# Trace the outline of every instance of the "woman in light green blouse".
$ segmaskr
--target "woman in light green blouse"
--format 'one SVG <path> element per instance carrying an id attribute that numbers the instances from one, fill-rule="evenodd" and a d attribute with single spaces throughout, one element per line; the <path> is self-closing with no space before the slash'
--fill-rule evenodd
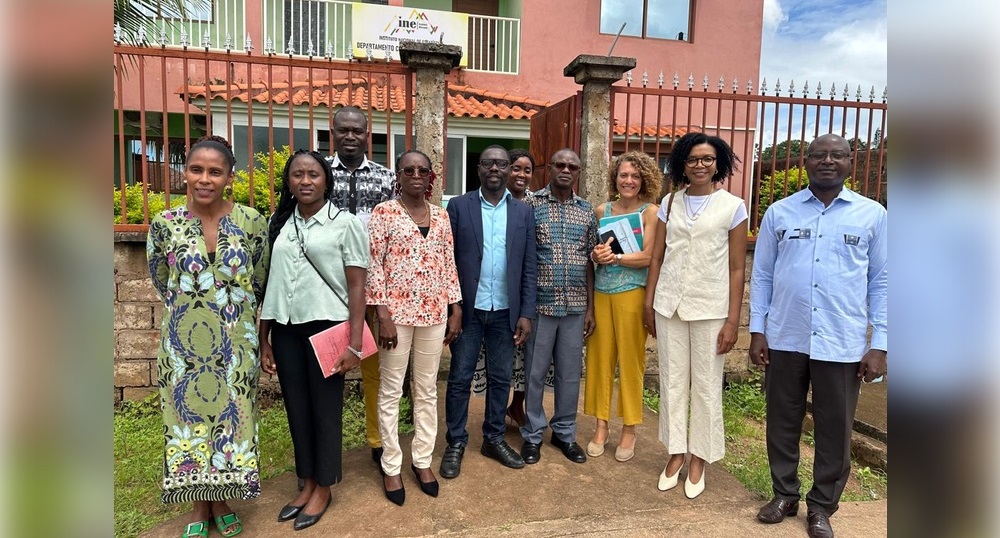
<path id="1" fill-rule="evenodd" d="M 268 283 L 262 308 L 260 336 L 263 370 L 271 374 L 278 373 L 295 453 L 296 473 L 303 482 L 303 488 L 296 498 L 282 508 L 278 516 L 279 521 L 295 520 L 294 529 L 299 530 L 316 524 L 331 502 L 330 487 L 341 480 L 342 412 L 345 373 L 360 364 L 365 306 L 364 292 L 369 255 L 368 237 L 360 220 L 349 212 L 339 210 L 327 198 L 333 182 L 330 166 L 320 153 L 299 150 L 286 164 L 278 207 L 270 222 L 268 233 L 273 252 Z M 309 341 L 310 336 L 346 321 L 350 324 L 350 345 L 327 373 L 322 371 Z"/>

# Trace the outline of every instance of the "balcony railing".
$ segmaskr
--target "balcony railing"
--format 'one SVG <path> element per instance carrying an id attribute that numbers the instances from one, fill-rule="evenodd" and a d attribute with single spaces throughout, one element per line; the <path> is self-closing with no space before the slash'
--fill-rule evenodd
<path id="1" fill-rule="evenodd" d="M 244 52 L 251 48 L 253 54 L 274 54 L 322 57 L 345 60 L 352 55 L 352 3 L 338 0 L 210 0 L 211 4 L 190 12 L 187 19 L 158 19 L 145 28 L 137 40 L 148 44 Z M 467 70 L 508 74 L 518 74 L 520 61 L 520 19 L 483 16 L 469 14 Z M 247 2 L 260 2 L 261 38 L 247 27 Z"/>

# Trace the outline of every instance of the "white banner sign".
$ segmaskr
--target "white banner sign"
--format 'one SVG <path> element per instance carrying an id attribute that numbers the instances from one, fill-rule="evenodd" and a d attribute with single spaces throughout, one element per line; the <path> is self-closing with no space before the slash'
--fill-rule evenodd
<path id="1" fill-rule="evenodd" d="M 463 67 L 467 66 L 468 30 L 468 14 L 417 8 L 367 4 L 363 3 L 352 3 L 352 43 L 354 58 L 366 58 L 370 49 L 373 58 L 384 59 L 387 50 L 393 60 L 399 60 L 399 42 L 403 40 L 414 40 L 462 46 L 463 55 L 459 65 Z"/>

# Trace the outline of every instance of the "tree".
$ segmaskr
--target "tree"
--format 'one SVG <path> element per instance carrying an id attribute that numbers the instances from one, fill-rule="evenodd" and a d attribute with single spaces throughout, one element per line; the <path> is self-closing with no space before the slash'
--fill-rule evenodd
<path id="1" fill-rule="evenodd" d="M 135 46 L 141 45 L 139 37 L 139 28 L 144 26 L 148 30 L 154 22 L 173 26 L 173 19 L 184 19 L 192 3 L 208 5 L 211 0 L 114 0 L 113 20 L 115 25 L 121 29 L 121 38 L 124 43 Z"/>
<path id="2" fill-rule="evenodd" d="M 764 149 L 761 153 L 759 161 L 767 163 L 771 162 L 773 157 L 775 161 L 783 161 L 788 157 L 794 160 L 801 156 L 807 145 L 803 140 L 787 140 L 777 144 L 776 146 L 770 146 Z"/>

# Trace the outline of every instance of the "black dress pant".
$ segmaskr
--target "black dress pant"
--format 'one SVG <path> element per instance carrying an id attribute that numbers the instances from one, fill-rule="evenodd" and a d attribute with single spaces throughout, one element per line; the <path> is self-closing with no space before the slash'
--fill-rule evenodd
<path id="1" fill-rule="evenodd" d="M 314 478 L 320 486 L 330 486 L 342 480 L 342 418 L 344 383 L 344 373 L 324 378 L 309 340 L 313 334 L 340 323 L 329 321 L 313 321 L 307 323 L 286 325 L 273 323 L 271 333 L 271 342 L 294 449 L 296 473 L 299 478 Z"/>
<path id="2" fill-rule="evenodd" d="M 805 497 L 809 511 L 832 515 L 838 508 L 838 503 L 850 474 L 851 462 L 850 455 L 851 435 L 861 382 L 857 375 L 859 363 L 842 363 L 813 360 L 806 354 L 769 349 L 769 364 L 765 370 L 765 390 L 767 405 L 766 441 L 774 495 L 791 502 L 799 502 L 801 484 L 797 476 L 799 460 L 799 447 L 808 389 L 812 385 L 812 410 L 814 422 L 815 456 L 813 469 L 814 485 Z"/>

